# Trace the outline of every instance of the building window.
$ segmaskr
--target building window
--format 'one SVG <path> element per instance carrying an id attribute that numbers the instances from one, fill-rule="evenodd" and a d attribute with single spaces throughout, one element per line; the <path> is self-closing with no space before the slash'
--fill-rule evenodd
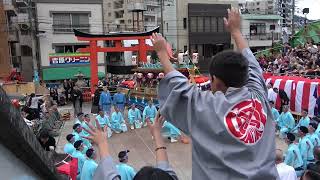
<path id="1" fill-rule="evenodd" d="M 211 31 L 210 28 L 211 28 L 210 21 L 210 17 L 205 17 L 204 20 L 204 32 L 210 32 Z"/>
<path id="2" fill-rule="evenodd" d="M 223 17 L 219 17 L 217 18 L 218 22 L 218 32 L 224 32 L 224 22 Z"/>
<path id="3" fill-rule="evenodd" d="M 22 56 L 32 56 L 32 48 L 28 46 L 23 45 L 22 44 L 21 49 Z"/>
<path id="4" fill-rule="evenodd" d="M 112 17 L 110 16 L 112 15 L 110 11 L 108 14 L 108 17 Z"/>
<path id="5" fill-rule="evenodd" d="M 198 26 L 197 24 L 198 31 L 196 32 L 203 32 L 204 30 L 204 17 L 198 17 L 198 23 L 197 21 Z"/>
<path id="6" fill-rule="evenodd" d="M 183 18 L 183 28 L 186 29 L 187 29 L 187 18 Z"/>
<path id="7" fill-rule="evenodd" d="M 81 48 L 85 48 L 88 46 L 86 45 L 58 45 L 54 47 L 55 51 L 55 53 L 72 53 L 79 52 L 80 47 Z"/>
<path id="8" fill-rule="evenodd" d="M 89 18 L 89 14 L 87 13 L 53 13 L 53 28 L 54 32 L 62 33 L 66 33 L 73 32 L 73 29 L 76 29 L 83 32 L 88 32 L 90 31 Z"/>
<path id="9" fill-rule="evenodd" d="M 188 48 L 188 46 L 184 46 L 184 52 L 187 52 Z"/>
<path id="10" fill-rule="evenodd" d="M 261 35 L 266 34 L 266 24 L 264 23 L 251 23 L 250 26 L 250 35 Z"/>
<path id="11" fill-rule="evenodd" d="M 215 17 L 211 17 L 211 32 L 217 32 L 218 31 L 217 28 L 217 18 Z"/>
<path id="12" fill-rule="evenodd" d="M 189 24 L 191 33 L 192 32 L 197 32 L 197 17 L 190 17 L 190 23 Z"/>
<path id="13" fill-rule="evenodd" d="M 129 18 L 128 23 L 131 24 L 132 22 L 131 18 L 130 20 Z"/>
<path id="14" fill-rule="evenodd" d="M 111 3 L 108 3 L 108 7 L 111 7 Z"/>

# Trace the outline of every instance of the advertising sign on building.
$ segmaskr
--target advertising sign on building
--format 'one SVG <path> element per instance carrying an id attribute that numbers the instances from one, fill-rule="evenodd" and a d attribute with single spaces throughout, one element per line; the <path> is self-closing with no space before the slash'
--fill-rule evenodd
<path id="1" fill-rule="evenodd" d="M 49 57 L 50 65 L 68 64 L 89 64 L 90 62 L 90 53 L 52 53 L 48 55 L 50 56 Z"/>

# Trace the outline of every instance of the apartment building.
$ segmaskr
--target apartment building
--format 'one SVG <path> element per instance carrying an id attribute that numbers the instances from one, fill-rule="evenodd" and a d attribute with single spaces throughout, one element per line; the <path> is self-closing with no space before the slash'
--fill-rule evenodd
<path id="1" fill-rule="evenodd" d="M 281 21 L 282 17 L 278 15 L 265 15 L 243 14 L 242 16 L 241 27 L 243 36 L 246 38 L 252 51 L 257 51 L 272 47 L 273 43 L 275 43 L 281 40 Z"/>
<path id="2" fill-rule="evenodd" d="M 245 5 L 246 13 L 255 14 L 264 14 L 262 15 L 271 14 L 275 14 L 276 12 L 276 1 L 274 0 L 255 0 L 253 1 L 249 1 L 245 2 Z"/>
<path id="3" fill-rule="evenodd" d="M 72 78 L 80 71 L 81 73 L 85 74 L 87 78 L 90 77 L 90 54 L 79 52 L 80 47 L 81 48 L 87 47 L 88 42 L 78 41 L 73 32 L 73 28 L 84 32 L 94 34 L 103 34 L 103 23 L 102 0 L 36 0 L 37 21 L 39 22 L 38 29 L 43 32 L 39 37 L 40 53 L 40 58 L 42 73 L 42 79 L 46 81 L 55 80 L 60 80 Z M 98 53 L 98 70 L 100 74 L 104 74 L 106 65 L 105 62 L 104 53 Z M 99 42 L 98 45 L 103 47 L 103 42 Z"/>
<path id="4" fill-rule="evenodd" d="M 5 10 L 4 4 L 1 0 L 0 3 L 0 24 L 1 22 L 0 31 L 0 79 L 7 77 L 10 71 L 11 65 L 9 50 L 9 39 L 8 34 L 7 15 L 6 17 L 7 12 Z M 8 10 L 8 7 L 6 7 L 6 10 Z"/>

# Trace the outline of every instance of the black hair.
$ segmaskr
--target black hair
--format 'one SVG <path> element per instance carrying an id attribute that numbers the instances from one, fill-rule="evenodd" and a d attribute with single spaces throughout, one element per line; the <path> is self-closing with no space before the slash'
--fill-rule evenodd
<path id="1" fill-rule="evenodd" d="M 43 131 L 41 132 L 39 137 L 42 138 L 49 138 L 49 133 L 47 131 Z"/>
<path id="2" fill-rule="evenodd" d="M 301 178 L 303 180 L 319 180 L 320 178 L 320 173 L 312 170 L 307 170 Z"/>
<path id="3" fill-rule="evenodd" d="M 274 101 L 269 101 L 270 104 L 274 104 Z"/>
<path id="4" fill-rule="evenodd" d="M 241 53 L 228 50 L 229 51 L 224 51 L 216 54 L 211 61 L 209 68 L 209 71 L 211 76 L 215 76 L 223 81 L 226 86 L 229 87 L 236 87 L 238 88 L 244 86 L 248 79 L 248 61 Z"/>
<path id="5" fill-rule="evenodd" d="M 141 168 L 137 173 L 133 179 L 134 180 L 174 180 L 174 178 L 166 172 L 165 171 L 161 169 L 148 166 Z"/>
<path id="6" fill-rule="evenodd" d="M 77 123 L 73 125 L 73 130 L 77 129 L 79 126 L 82 126 L 78 123 Z"/>

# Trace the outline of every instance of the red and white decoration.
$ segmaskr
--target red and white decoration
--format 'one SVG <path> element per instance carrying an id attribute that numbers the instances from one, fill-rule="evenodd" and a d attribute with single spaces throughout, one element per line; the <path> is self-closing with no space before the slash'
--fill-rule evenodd
<path id="1" fill-rule="evenodd" d="M 314 114 L 314 110 L 316 103 L 316 98 L 319 97 L 319 92 L 320 88 L 318 87 L 320 83 L 320 79 L 309 79 L 301 77 L 291 76 L 271 76 L 266 79 L 266 84 L 272 83 L 273 87 L 284 90 L 287 94 L 290 100 L 290 107 L 291 111 L 300 113 L 304 109 L 308 109 L 309 113 L 309 115 L 313 116 Z M 278 95 L 276 103 L 276 108 L 279 109 L 280 105 L 280 99 Z"/>

